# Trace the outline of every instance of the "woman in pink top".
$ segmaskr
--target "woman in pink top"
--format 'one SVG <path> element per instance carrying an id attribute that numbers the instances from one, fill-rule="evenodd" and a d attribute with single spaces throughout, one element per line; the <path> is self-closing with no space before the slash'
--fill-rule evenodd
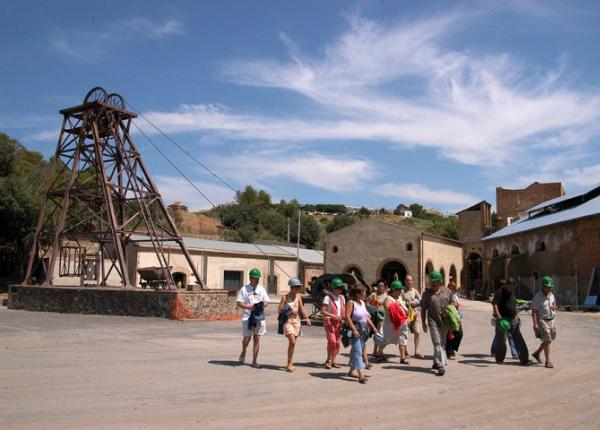
<path id="1" fill-rule="evenodd" d="M 350 362 L 350 367 L 349 376 L 357 377 L 360 383 L 366 383 L 366 379 L 363 372 L 365 365 L 363 358 L 363 352 L 368 333 L 369 326 L 375 332 L 376 328 L 371 320 L 364 301 L 366 295 L 364 287 L 360 286 L 355 286 L 350 292 L 350 299 L 346 305 L 345 314 L 346 325 L 352 330 L 353 335 L 351 341 L 352 348 Z"/>
<path id="2" fill-rule="evenodd" d="M 324 366 L 328 369 L 341 367 L 336 362 L 336 358 L 340 352 L 341 340 L 341 332 L 342 320 L 344 315 L 345 305 L 345 300 L 342 293 L 343 289 L 346 285 L 340 278 L 335 278 L 331 281 L 331 285 L 332 292 L 327 292 L 322 303 L 321 309 L 321 313 L 324 317 L 324 328 L 327 340 L 327 358 Z"/>

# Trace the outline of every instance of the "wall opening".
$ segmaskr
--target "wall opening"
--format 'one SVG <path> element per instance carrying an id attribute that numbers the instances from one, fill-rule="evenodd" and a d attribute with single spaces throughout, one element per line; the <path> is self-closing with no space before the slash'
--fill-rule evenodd
<path id="1" fill-rule="evenodd" d="M 400 262 L 396 260 L 387 262 L 383 265 L 380 271 L 379 277 L 384 279 L 389 286 L 392 281 L 397 279 L 403 282 L 404 284 L 407 273 L 406 267 Z"/>
<path id="2" fill-rule="evenodd" d="M 239 271 L 225 270 L 224 273 L 224 281 L 223 285 L 225 290 L 232 291 L 236 291 L 240 289 L 243 285 L 243 271 Z"/>

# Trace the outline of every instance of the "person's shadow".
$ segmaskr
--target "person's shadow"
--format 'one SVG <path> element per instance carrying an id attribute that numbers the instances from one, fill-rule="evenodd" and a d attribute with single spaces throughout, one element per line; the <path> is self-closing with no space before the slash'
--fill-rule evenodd
<path id="1" fill-rule="evenodd" d="M 309 372 L 309 375 L 314 377 L 323 379 L 328 380 L 336 379 L 338 380 L 352 382 L 356 382 L 358 378 L 348 376 L 346 372 L 335 372 L 330 371 L 326 372 Z M 367 378 L 370 376 L 366 374 Z"/>
<path id="2" fill-rule="evenodd" d="M 251 365 L 247 363 L 241 363 L 235 360 L 209 360 L 208 363 L 211 364 L 219 365 L 223 366 L 236 367 L 245 365 L 251 367 Z M 267 364 L 259 364 L 258 370 L 262 369 L 271 370 L 282 371 L 286 371 L 286 367 Z"/>
<path id="3" fill-rule="evenodd" d="M 435 374 L 432 369 L 424 367 L 420 367 L 407 365 L 408 366 L 391 365 L 387 365 L 385 366 L 381 366 L 382 369 L 391 369 L 405 371 L 409 372 L 422 373 L 430 374 L 434 375 Z"/>
<path id="4" fill-rule="evenodd" d="M 477 367 L 488 367 L 492 364 L 495 364 L 495 360 L 491 359 L 489 355 L 483 354 L 462 354 L 462 356 L 468 359 L 457 360 L 457 363 L 470 365 Z"/>

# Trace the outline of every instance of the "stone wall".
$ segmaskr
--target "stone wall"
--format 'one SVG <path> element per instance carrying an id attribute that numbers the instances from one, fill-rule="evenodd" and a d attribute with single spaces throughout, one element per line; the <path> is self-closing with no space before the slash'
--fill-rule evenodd
<path id="1" fill-rule="evenodd" d="M 359 269 L 365 281 L 371 283 L 381 276 L 382 267 L 388 262 L 397 261 L 404 265 L 408 274 L 414 275 L 416 284 L 420 286 L 419 254 L 420 242 L 420 232 L 412 228 L 370 219 L 368 219 L 328 234 L 325 239 L 325 269 L 327 273 L 341 273 L 347 271 L 349 267 L 355 267 Z"/>
<path id="2" fill-rule="evenodd" d="M 8 309 L 19 309 L 23 310 L 68 313 L 98 314 L 181 319 L 185 318 L 196 319 L 232 319 L 238 316 L 235 299 L 235 292 L 217 291 L 182 291 L 84 287 L 56 286 L 13 286 L 9 286 Z"/>

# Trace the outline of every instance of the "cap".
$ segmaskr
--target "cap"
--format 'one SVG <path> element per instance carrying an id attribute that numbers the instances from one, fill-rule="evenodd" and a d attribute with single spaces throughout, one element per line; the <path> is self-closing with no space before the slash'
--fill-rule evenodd
<path id="1" fill-rule="evenodd" d="M 550 288 L 554 288 L 554 282 L 552 277 L 550 276 L 544 276 L 542 279 L 542 286 L 545 287 Z"/>
<path id="2" fill-rule="evenodd" d="M 390 285 L 390 289 L 393 291 L 398 290 L 402 290 L 404 287 L 401 281 L 399 280 L 394 280 Z"/>
<path id="3" fill-rule="evenodd" d="M 297 278 L 291 278 L 288 282 L 288 286 L 291 287 L 298 287 L 302 285 L 301 281 Z"/>
<path id="4" fill-rule="evenodd" d="M 429 275 L 429 280 L 432 281 L 442 281 L 442 277 L 440 272 L 438 271 L 431 271 Z"/>
<path id="5" fill-rule="evenodd" d="M 331 287 L 335 289 L 336 288 L 342 288 L 346 285 L 341 278 L 334 278 L 331 282 Z"/>

